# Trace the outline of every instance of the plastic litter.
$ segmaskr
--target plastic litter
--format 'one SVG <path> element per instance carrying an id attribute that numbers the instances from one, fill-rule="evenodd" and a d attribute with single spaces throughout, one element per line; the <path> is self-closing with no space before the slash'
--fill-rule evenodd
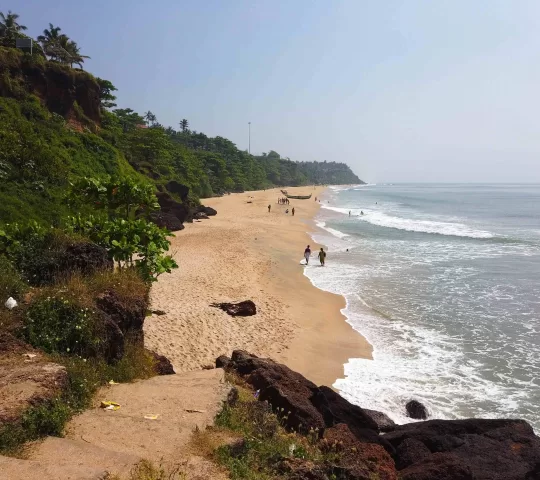
<path id="1" fill-rule="evenodd" d="M 145 417 L 143 418 L 150 420 L 157 420 L 159 416 L 159 414 L 147 414 L 143 416 Z"/>
<path id="2" fill-rule="evenodd" d="M 18 304 L 16 300 L 12 297 L 9 297 L 5 303 L 5 307 L 11 310 L 16 307 L 18 306 Z"/>
<path id="3" fill-rule="evenodd" d="M 119 409 L 120 409 L 121 405 L 117 403 L 112 401 L 102 401 L 100 405 L 100 407 L 106 410 L 110 410 L 115 411 Z"/>
<path id="4" fill-rule="evenodd" d="M 31 359 L 35 358 L 38 355 L 36 354 L 26 353 L 22 355 L 26 357 L 26 358 Z"/>
<path id="5" fill-rule="evenodd" d="M 119 383 L 114 381 L 114 380 L 111 379 L 108 383 L 110 385 L 118 385 Z"/>

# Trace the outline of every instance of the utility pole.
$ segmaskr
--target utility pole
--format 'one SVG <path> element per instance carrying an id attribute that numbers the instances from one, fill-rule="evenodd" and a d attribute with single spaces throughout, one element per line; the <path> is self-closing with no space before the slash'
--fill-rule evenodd
<path id="1" fill-rule="evenodd" d="M 251 136 L 251 122 L 248 122 L 248 153 L 250 154 Z"/>

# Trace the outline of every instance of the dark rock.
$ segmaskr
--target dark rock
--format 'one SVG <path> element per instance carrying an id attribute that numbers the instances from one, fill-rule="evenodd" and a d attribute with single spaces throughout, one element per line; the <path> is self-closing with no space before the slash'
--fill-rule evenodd
<path id="1" fill-rule="evenodd" d="M 202 207 L 201 211 L 207 215 L 209 216 L 213 216 L 217 215 L 217 211 L 214 208 L 205 206 L 200 206 Z"/>
<path id="2" fill-rule="evenodd" d="M 407 440 L 412 440 L 424 444 L 432 454 L 425 457 L 425 451 L 416 443 L 412 445 L 421 449 L 423 458 L 406 467 L 401 473 L 409 475 L 402 477 L 411 480 L 434 478 L 473 478 L 477 480 L 520 480 L 532 476 L 540 463 L 540 440 L 527 422 L 520 420 L 499 420 L 469 419 L 448 421 L 442 420 L 433 420 L 397 426 L 394 431 L 385 435 L 386 439 L 396 447 L 396 462 L 400 467 L 410 462 L 412 454 L 407 447 L 401 448 L 401 444 Z M 427 473 L 422 475 L 424 466 Z M 470 471 L 472 476 L 467 477 Z"/>
<path id="3" fill-rule="evenodd" d="M 89 241 L 75 241 L 63 238 L 59 239 L 53 235 L 48 235 L 40 245 L 35 247 L 35 251 L 30 250 L 30 254 L 24 256 L 19 267 L 33 286 L 41 286 L 53 283 L 60 279 L 66 279 L 76 273 L 84 275 L 90 275 L 99 271 L 112 270 L 113 264 L 108 255 L 107 250 Z"/>
<path id="4" fill-rule="evenodd" d="M 428 413 L 426 407 L 420 402 L 416 400 L 412 400 L 406 403 L 406 409 L 407 415 L 411 418 L 424 420 L 428 418 Z"/>
<path id="5" fill-rule="evenodd" d="M 124 346 L 126 337 L 142 342 L 144 337 L 143 330 L 143 325 L 146 314 L 147 306 L 146 298 L 137 299 L 133 298 L 127 299 L 121 298 L 116 292 L 108 291 L 101 294 L 96 297 L 96 304 L 101 314 L 104 336 L 99 348 L 104 358 L 109 362 L 114 362 L 120 360 L 124 354 Z"/>
<path id="6" fill-rule="evenodd" d="M 321 437 L 325 428 L 334 426 L 339 423 L 346 423 L 358 440 L 367 443 L 375 443 L 383 445 L 391 454 L 395 448 L 377 433 L 377 424 L 363 412 L 361 408 L 351 404 L 328 387 L 318 387 L 300 374 L 291 370 L 286 366 L 267 359 L 259 358 L 244 351 L 239 350 L 233 352 L 231 362 L 227 367 L 239 373 L 255 390 L 260 390 L 259 399 L 270 403 L 275 411 L 284 416 L 285 427 L 305 433 L 313 429 Z"/>
<path id="7" fill-rule="evenodd" d="M 400 480 L 476 480 L 477 478 L 468 466 L 462 464 L 459 458 L 449 454 L 436 453 L 424 462 L 418 463 L 406 468 L 400 472 Z M 490 476 L 485 478 L 505 480 L 508 478 L 506 477 Z"/>
<path id="8" fill-rule="evenodd" d="M 236 387 L 232 387 L 227 396 L 227 404 L 230 406 L 235 406 L 237 403 L 239 399 L 239 392 L 237 388 Z"/>
<path id="9" fill-rule="evenodd" d="M 363 429 L 378 430 L 378 426 L 376 422 L 359 407 L 350 403 L 329 387 L 321 386 L 313 397 L 312 402 L 317 409 L 322 413 L 327 426 L 332 426 L 341 423 L 346 424 L 355 435 L 355 430 Z"/>
<path id="10" fill-rule="evenodd" d="M 187 200 L 189 192 L 189 187 L 179 183 L 179 182 L 172 180 L 165 185 L 165 188 L 171 193 L 178 194 L 181 199 L 183 203 Z"/>
<path id="11" fill-rule="evenodd" d="M 181 230 L 185 228 L 181 221 L 178 218 L 178 217 L 170 213 L 160 212 L 154 212 L 150 214 L 150 220 L 161 228 L 165 228 L 172 232 Z"/>
<path id="12" fill-rule="evenodd" d="M 146 299 L 141 298 L 139 299 L 133 298 L 127 299 L 121 298 L 115 291 L 108 291 L 97 296 L 96 300 L 96 304 L 100 310 L 109 316 L 119 327 L 123 334 L 131 333 L 137 335 L 142 335 L 142 329 L 146 315 L 147 305 Z"/>
<path id="13" fill-rule="evenodd" d="M 175 374 L 175 372 L 172 364 L 168 358 L 153 351 L 149 351 L 153 358 L 154 362 L 154 370 L 157 375 L 170 375 Z"/>
<path id="14" fill-rule="evenodd" d="M 327 453 L 336 454 L 337 460 L 337 464 L 333 465 L 331 470 L 333 475 L 338 478 L 365 480 L 370 480 L 374 478 L 381 480 L 397 480 L 397 472 L 392 458 L 388 452 L 380 445 L 360 442 L 357 438 L 345 424 L 339 424 L 325 430 L 324 437 L 319 444 L 322 450 Z"/>
<path id="15" fill-rule="evenodd" d="M 395 422 L 384 413 L 378 411 L 366 409 L 364 407 L 363 412 L 367 415 L 373 420 L 374 420 L 377 425 L 380 432 L 388 432 L 393 430 L 396 426 Z"/>
<path id="16" fill-rule="evenodd" d="M 124 334 L 117 323 L 110 317 L 106 315 L 102 315 L 103 340 L 100 348 L 101 350 L 101 354 L 108 363 L 113 363 L 122 359 L 124 355 L 125 338 Z"/>
<path id="17" fill-rule="evenodd" d="M 226 369 L 229 365 L 231 361 L 231 359 L 230 358 L 224 355 L 220 355 L 216 360 L 215 364 L 216 368 L 221 368 Z"/>
<path id="18" fill-rule="evenodd" d="M 212 307 L 219 308 L 226 312 L 228 314 L 234 317 L 237 316 L 251 316 L 256 314 L 256 306 L 254 302 L 250 300 L 240 302 L 236 303 L 215 303 L 211 304 Z"/>
<path id="19" fill-rule="evenodd" d="M 192 220 L 192 218 L 189 206 L 185 203 L 178 202 L 171 197 L 169 193 L 163 192 L 157 192 L 156 196 L 162 212 L 170 214 L 178 218 L 181 223 L 188 222 Z"/>
<path id="20" fill-rule="evenodd" d="M 154 315 L 161 316 L 166 315 L 166 312 L 162 310 L 153 310 L 150 312 Z"/>
<path id="21" fill-rule="evenodd" d="M 308 460 L 297 458 L 286 458 L 279 463 L 278 472 L 283 475 L 283 478 L 294 480 L 329 480 L 324 468 L 320 465 Z"/>
<path id="22" fill-rule="evenodd" d="M 113 264 L 109 257 L 106 249 L 91 242 L 75 242 L 70 244 L 66 247 L 64 256 L 60 264 L 60 270 L 67 272 L 72 272 L 76 271 L 84 275 L 90 275 L 99 271 L 106 270 L 112 270 Z"/>
<path id="23" fill-rule="evenodd" d="M 431 452 L 425 444 L 418 440 L 411 438 L 409 438 L 400 443 L 396 450 L 396 459 L 397 457 L 396 467 L 400 470 L 414 464 L 422 461 L 430 456 Z"/>
<path id="24" fill-rule="evenodd" d="M 197 212 L 193 214 L 193 219 L 198 220 L 203 219 L 207 219 L 209 218 L 207 214 L 203 212 Z"/>

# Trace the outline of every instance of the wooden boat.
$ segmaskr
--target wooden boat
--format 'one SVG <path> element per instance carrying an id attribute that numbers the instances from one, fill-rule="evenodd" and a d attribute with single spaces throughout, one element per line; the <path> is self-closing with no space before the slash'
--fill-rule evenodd
<path id="1" fill-rule="evenodd" d="M 288 191 L 287 193 L 287 190 L 281 190 L 281 193 L 285 195 L 287 195 Z"/>
<path id="2" fill-rule="evenodd" d="M 292 199 L 300 199 L 298 200 L 310 199 L 312 195 L 313 194 L 307 195 L 302 196 L 300 195 L 286 195 L 287 198 Z"/>

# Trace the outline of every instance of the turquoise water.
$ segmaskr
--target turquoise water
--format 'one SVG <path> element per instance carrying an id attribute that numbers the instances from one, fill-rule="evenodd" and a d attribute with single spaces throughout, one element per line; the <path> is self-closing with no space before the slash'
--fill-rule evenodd
<path id="1" fill-rule="evenodd" d="M 436 418 L 488 417 L 522 417 L 540 431 L 540 185 L 401 185 L 395 184 L 331 189 L 324 199 L 314 238 L 328 247 L 327 267 L 310 266 L 304 271 L 316 286 L 345 296 L 347 300 L 346 314 L 349 322 L 370 341 L 374 348 L 374 360 L 351 359 L 345 368 L 346 377 L 335 384 L 347 398 L 362 406 L 383 411 L 399 422 L 406 422 L 402 406 L 412 397 L 424 402 Z"/>

